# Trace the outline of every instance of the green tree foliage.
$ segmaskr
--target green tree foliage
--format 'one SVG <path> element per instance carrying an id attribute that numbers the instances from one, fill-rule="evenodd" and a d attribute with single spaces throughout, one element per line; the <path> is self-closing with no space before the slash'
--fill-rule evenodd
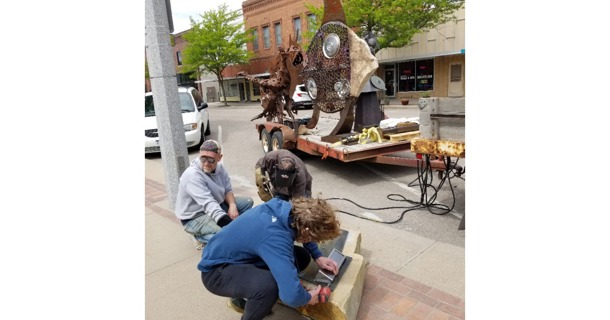
<path id="1" fill-rule="evenodd" d="M 378 37 L 379 49 L 390 47 L 402 47 L 410 44 L 414 35 L 421 32 L 425 32 L 432 28 L 455 19 L 454 12 L 464 5 L 464 0 L 343 0 L 343 5 L 348 27 L 352 28 L 360 37 L 370 31 Z M 306 3 L 307 9 L 319 17 L 318 24 L 322 21 L 324 7 L 318 8 Z"/>
<path id="2" fill-rule="evenodd" d="M 233 11 L 229 11 L 227 4 L 223 4 L 216 10 L 212 10 L 206 11 L 201 15 L 202 21 L 197 23 L 191 16 L 191 30 L 184 34 L 183 37 L 188 43 L 184 50 L 183 57 L 183 72 L 195 71 L 195 76 L 199 75 L 201 71 L 215 74 L 218 80 L 225 100 L 225 105 L 227 105 L 224 85 L 222 73 L 227 66 L 234 64 L 243 64 L 248 63 L 250 56 L 246 48 L 246 43 L 251 40 L 247 33 L 243 31 L 243 22 L 238 21 L 241 16 L 240 10 Z"/>
<path id="3" fill-rule="evenodd" d="M 301 45 L 303 50 L 306 52 L 311 41 L 320 27 L 321 26 L 321 22 L 323 18 L 324 10 L 323 6 L 319 8 L 313 6 L 309 4 L 305 4 L 306 8 L 315 16 L 315 19 L 311 19 L 311 18 L 307 16 L 301 17 L 307 19 L 309 28 L 304 31 L 302 35 L 305 41 Z"/>

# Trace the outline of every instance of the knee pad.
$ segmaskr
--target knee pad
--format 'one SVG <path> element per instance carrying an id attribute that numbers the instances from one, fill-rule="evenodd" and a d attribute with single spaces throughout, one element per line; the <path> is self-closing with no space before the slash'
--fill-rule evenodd
<path id="1" fill-rule="evenodd" d="M 258 188 L 258 194 L 261 199 L 265 202 L 271 199 L 272 199 L 272 195 L 269 189 L 268 185 L 268 181 L 265 175 L 263 175 L 261 168 L 256 168 L 255 173 L 255 181 Z"/>

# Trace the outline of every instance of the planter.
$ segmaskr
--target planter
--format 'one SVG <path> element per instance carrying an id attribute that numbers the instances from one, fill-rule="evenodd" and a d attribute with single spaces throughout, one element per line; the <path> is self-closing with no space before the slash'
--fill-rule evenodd
<path id="1" fill-rule="evenodd" d="M 400 99 L 401 104 L 404 105 L 408 105 L 409 103 L 409 99 Z"/>

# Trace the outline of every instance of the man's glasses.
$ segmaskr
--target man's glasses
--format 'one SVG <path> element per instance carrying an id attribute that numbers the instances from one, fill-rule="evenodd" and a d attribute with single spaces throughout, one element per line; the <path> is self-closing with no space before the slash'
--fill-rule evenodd
<path id="1" fill-rule="evenodd" d="M 201 155 L 200 160 L 203 164 L 203 162 L 207 162 L 211 164 L 215 163 L 216 161 L 216 159 L 211 157 L 202 156 Z"/>

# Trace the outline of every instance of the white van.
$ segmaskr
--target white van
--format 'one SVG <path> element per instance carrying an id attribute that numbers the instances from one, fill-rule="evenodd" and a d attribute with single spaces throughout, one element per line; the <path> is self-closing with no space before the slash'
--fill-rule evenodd
<path id="1" fill-rule="evenodd" d="M 203 101 L 201 94 L 195 88 L 189 87 L 178 87 L 178 94 L 184 127 L 186 140 L 187 148 L 198 147 L 205 141 L 205 136 L 210 135 L 210 129 L 207 103 Z M 145 153 L 156 153 L 160 152 L 157 124 L 152 91 L 145 93 L 145 119 L 144 123 L 145 129 Z"/>

